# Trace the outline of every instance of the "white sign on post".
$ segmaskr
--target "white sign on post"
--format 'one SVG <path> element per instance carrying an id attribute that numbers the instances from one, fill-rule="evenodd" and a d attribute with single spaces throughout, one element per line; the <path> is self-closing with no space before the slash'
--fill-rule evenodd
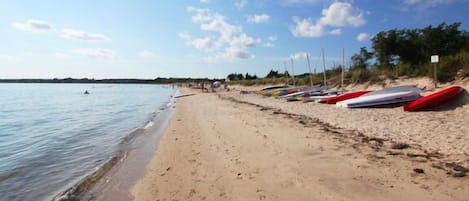
<path id="1" fill-rule="evenodd" d="M 431 58 L 431 63 L 438 63 L 439 61 L 439 56 L 437 55 L 432 55 Z"/>

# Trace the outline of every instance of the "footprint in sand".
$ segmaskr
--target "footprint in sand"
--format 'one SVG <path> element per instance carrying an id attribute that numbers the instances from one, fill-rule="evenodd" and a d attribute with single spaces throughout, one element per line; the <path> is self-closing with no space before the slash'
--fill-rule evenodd
<path id="1" fill-rule="evenodd" d="M 197 194 L 196 190 L 195 189 L 191 189 L 189 193 L 188 198 L 190 198 L 194 196 L 196 194 Z"/>
<path id="2" fill-rule="evenodd" d="M 258 189 L 257 191 L 256 189 L 256 193 L 258 193 L 259 197 L 258 195 L 259 200 L 265 200 L 267 198 L 262 189 Z"/>

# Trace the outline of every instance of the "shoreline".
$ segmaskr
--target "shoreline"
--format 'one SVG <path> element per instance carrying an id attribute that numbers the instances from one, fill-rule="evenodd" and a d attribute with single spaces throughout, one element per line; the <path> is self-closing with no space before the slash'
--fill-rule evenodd
<path id="1" fill-rule="evenodd" d="M 72 186 L 62 191 L 51 199 L 52 201 L 82 200 L 130 200 L 132 197 L 129 190 L 142 176 L 144 168 L 152 157 L 160 139 L 173 115 L 175 110 L 173 102 L 174 98 L 171 97 L 166 104 L 162 105 L 156 112 L 155 116 L 140 127 L 136 129 L 123 138 L 120 144 L 120 148 L 116 152 L 110 159 L 98 167 L 93 171 L 74 182 Z M 140 168 L 140 172 L 133 171 Z M 179 93 L 176 89 L 174 94 Z"/>
<path id="2" fill-rule="evenodd" d="M 282 110 L 255 102 L 251 100 L 263 100 L 270 102 L 272 98 L 264 98 L 253 95 L 240 95 L 239 91 L 223 92 L 215 94 L 184 89 L 185 93 L 195 93 L 195 95 L 178 99 L 176 112 L 161 140 L 159 148 L 146 168 L 145 174 L 131 190 L 136 200 L 309 200 L 430 200 L 464 200 L 469 196 L 468 177 L 454 177 L 446 173 L 457 173 L 465 167 L 454 161 L 431 152 L 425 152 L 412 144 L 410 149 L 388 149 L 396 142 L 376 137 L 369 136 L 352 129 L 340 128 L 312 117 L 294 113 L 283 109 L 286 103 L 280 103 Z M 459 162 L 466 163 L 469 159 L 464 155 Z M 245 101 L 246 97 L 253 98 Z"/>

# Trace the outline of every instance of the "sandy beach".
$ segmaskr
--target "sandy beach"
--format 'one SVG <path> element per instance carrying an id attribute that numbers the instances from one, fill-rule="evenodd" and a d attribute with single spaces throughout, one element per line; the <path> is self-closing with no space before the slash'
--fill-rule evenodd
<path id="1" fill-rule="evenodd" d="M 329 106 L 285 102 L 252 94 L 240 94 L 238 90 L 216 93 L 203 93 L 182 88 L 181 93 L 195 93 L 195 95 L 177 98 L 176 111 L 154 157 L 148 165 L 144 177 L 132 188 L 132 194 L 137 201 L 156 200 L 335 200 L 469 200 L 468 155 L 469 134 L 467 125 L 468 107 L 464 106 L 446 112 L 404 113 L 398 108 L 379 109 L 378 115 L 371 109 L 337 111 L 340 109 Z"/>

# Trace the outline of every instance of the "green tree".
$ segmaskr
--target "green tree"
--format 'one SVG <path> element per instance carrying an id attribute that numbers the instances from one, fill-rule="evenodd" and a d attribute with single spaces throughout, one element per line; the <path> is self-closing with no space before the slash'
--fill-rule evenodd
<path id="1" fill-rule="evenodd" d="M 369 65 L 369 60 L 374 57 L 372 56 L 374 55 L 373 52 L 369 52 L 366 48 L 367 47 L 362 47 L 360 48 L 360 52 L 359 54 L 355 54 L 351 57 L 352 63 L 351 69 L 367 69 Z"/>

